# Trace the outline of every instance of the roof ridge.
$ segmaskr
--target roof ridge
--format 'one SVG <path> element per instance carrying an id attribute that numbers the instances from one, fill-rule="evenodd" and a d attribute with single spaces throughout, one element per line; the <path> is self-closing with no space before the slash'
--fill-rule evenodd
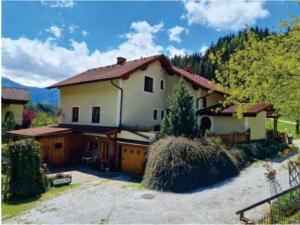
<path id="1" fill-rule="evenodd" d="M 29 88 L 25 88 L 24 86 L 24 88 L 20 87 L 15 87 L 3 86 L 2 84 L 2 88 L 6 88 L 15 89 L 25 90 L 29 91 Z"/>

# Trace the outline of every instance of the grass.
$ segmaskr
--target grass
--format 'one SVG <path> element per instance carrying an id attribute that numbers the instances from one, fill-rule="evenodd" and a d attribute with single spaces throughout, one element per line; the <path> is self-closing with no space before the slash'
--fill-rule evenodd
<path id="1" fill-rule="evenodd" d="M 278 131 L 283 132 L 287 130 L 293 137 L 295 139 L 300 139 L 300 135 L 297 135 L 296 132 L 296 126 L 293 124 L 286 123 L 281 121 L 278 121 Z M 270 119 L 266 120 L 266 128 L 271 129 L 273 129 L 273 119 Z M 287 120 L 287 118 L 283 119 L 286 120 Z"/>
<path id="2" fill-rule="evenodd" d="M 126 189 L 140 190 L 144 190 L 146 189 L 142 183 L 127 183 L 129 184 L 125 184 L 121 186 L 121 188 Z"/>
<path id="3" fill-rule="evenodd" d="M 73 188 L 78 187 L 78 184 L 69 184 L 71 185 L 59 186 L 61 187 L 52 188 L 38 197 L 33 197 L 20 200 L 9 200 L 5 202 L 2 202 L 2 220 L 12 218 L 21 214 L 33 208 L 39 203 L 46 200 L 60 195 Z"/>

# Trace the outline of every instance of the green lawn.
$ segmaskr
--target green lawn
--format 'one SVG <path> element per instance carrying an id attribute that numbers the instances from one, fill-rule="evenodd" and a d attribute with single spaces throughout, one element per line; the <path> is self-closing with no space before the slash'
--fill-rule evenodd
<path id="1" fill-rule="evenodd" d="M 53 188 L 44 193 L 40 196 L 21 200 L 10 200 L 6 202 L 2 202 L 2 220 L 3 220 L 14 217 L 29 210 L 33 208 L 39 203 L 45 200 L 59 195 L 73 188 L 78 186 L 78 184 L 71 184 L 69 185 Z"/>
<path id="2" fill-rule="evenodd" d="M 278 131 L 284 132 L 287 129 L 290 134 L 292 134 L 293 138 L 298 139 L 300 138 L 300 135 L 297 135 L 296 132 L 296 128 L 294 124 L 285 123 L 280 121 L 278 121 Z M 273 129 L 273 119 L 268 119 L 266 122 L 266 128 L 271 129 Z M 287 121 L 288 121 L 288 118 L 281 118 L 280 116 L 280 119 Z"/>

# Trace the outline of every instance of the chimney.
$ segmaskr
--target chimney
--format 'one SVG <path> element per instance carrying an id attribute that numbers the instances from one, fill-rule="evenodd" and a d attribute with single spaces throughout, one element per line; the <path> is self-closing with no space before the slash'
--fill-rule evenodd
<path id="1" fill-rule="evenodd" d="M 190 67 L 184 67 L 183 69 L 188 72 L 191 73 L 193 73 L 193 69 Z"/>
<path id="2" fill-rule="evenodd" d="M 117 64 L 122 64 L 126 62 L 126 58 L 122 57 L 117 57 Z"/>

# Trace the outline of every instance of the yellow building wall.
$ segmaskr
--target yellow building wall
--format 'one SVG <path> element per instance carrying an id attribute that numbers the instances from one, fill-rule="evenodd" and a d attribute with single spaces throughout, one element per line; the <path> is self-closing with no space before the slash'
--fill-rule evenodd
<path id="1" fill-rule="evenodd" d="M 219 134 L 224 134 L 232 132 L 243 132 L 247 129 L 245 125 L 245 118 L 239 119 L 234 117 L 218 116 L 213 116 L 215 117 L 210 117 L 212 121 L 212 132 Z"/>
<path id="2" fill-rule="evenodd" d="M 63 113 L 60 123 L 73 124 L 78 124 L 104 126 L 117 126 L 117 115 L 118 93 L 118 89 L 111 84 L 110 81 L 103 81 L 101 82 L 96 82 L 77 85 L 64 87 L 60 88 L 60 107 Z M 100 124 L 94 124 L 91 122 L 92 114 L 92 106 L 101 106 L 100 115 Z M 79 123 L 72 123 L 72 107 L 77 106 L 79 107 Z"/>
<path id="3" fill-rule="evenodd" d="M 266 129 L 265 127 L 266 113 L 267 112 L 263 111 L 259 113 L 258 113 L 256 117 L 248 117 L 247 127 L 250 128 L 250 139 L 253 140 L 263 139 L 266 138 Z"/>
<path id="4" fill-rule="evenodd" d="M 130 75 L 129 80 L 122 80 L 122 86 L 124 90 L 123 103 L 123 108 L 122 121 L 123 125 L 128 126 L 150 127 L 161 124 L 161 111 L 166 109 L 167 97 L 171 95 L 174 87 L 180 78 L 175 75 L 170 76 L 160 64 L 161 63 L 157 61 L 149 65 L 146 70 L 140 70 Z M 147 76 L 154 78 L 154 88 L 153 93 L 145 92 L 144 89 L 144 77 Z M 195 97 L 199 94 L 199 91 L 193 90 L 192 85 L 187 82 L 190 89 L 190 93 Z M 158 120 L 153 120 L 153 113 L 154 109 L 158 109 Z M 160 89 L 160 83 L 161 79 L 165 81 L 165 89 L 163 90 Z"/>
<path id="5" fill-rule="evenodd" d="M 22 120 L 23 116 L 24 106 L 23 104 L 2 104 L 2 111 L 1 109 L 2 117 L 2 122 L 4 121 L 6 114 L 9 111 L 11 111 L 14 115 L 15 120 L 17 125 L 22 125 Z"/>

